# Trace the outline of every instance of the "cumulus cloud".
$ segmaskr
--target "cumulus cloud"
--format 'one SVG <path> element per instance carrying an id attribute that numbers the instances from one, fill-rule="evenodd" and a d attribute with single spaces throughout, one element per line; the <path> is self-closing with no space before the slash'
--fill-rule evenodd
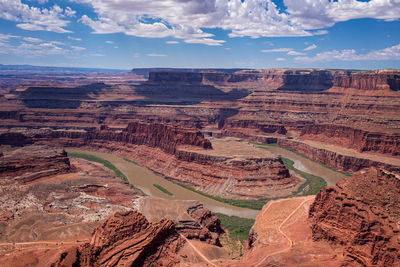
<path id="1" fill-rule="evenodd" d="M 369 18 L 382 19 L 388 21 L 396 20 L 400 18 L 400 0 L 371 0 L 367 2 L 363 2 L 355 0 L 341 0 L 337 1 L 323 0 L 314 1 L 306 0 L 285 0 L 284 2 L 290 15 L 290 19 L 292 23 L 302 26 L 303 29 L 318 29 L 332 26 L 338 22 L 362 18 Z"/>
<path id="2" fill-rule="evenodd" d="M 390 47 L 386 48 L 377 50 L 373 50 L 367 53 L 361 54 L 357 53 L 357 51 L 353 49 L 338 50 L 334 50 L 320 53 L 317 54 L 313 57 L 298 57 L 294 59 L 297 61 L 309 62 L 322 61 L 330 61 L 334 60 L 347 61 L 352 61 L 375 60 L 400 60 L 400 44 Z"/>
<path id="3" fill-rule="evenodd" d="M 317 48 L 317 45 L 313 44 L 309 46 L 304 49 L 304 51 L 309 51 Z"/>
<path id="4" fill-rule="evenodd" d="M 166 41 L 166 44 L 178 44 L 181 42 L 177 41 Z"/>
<path id="5" fill-rule="evenodd" d="M 109 40 L 108 40 L 106 41 L 105 42 L 105 43 L 110 44 L 114 44 L 114 42 Z"/>
<path id="6" fill-rule="evenodd" d="M 283 0 L 286 7 L 284 12 L 278 8 L 272 0 L 205 0 L 201 1 L 195 0 L 155 0 L 151 1 L 133 0 L 70 0 L 78 2 L 85 2 L 92 7 L 97 16 L 92 18 L 86 15 L 82 16 L 80 21 L 93 29 L 94 33 L 102 34 L 119 32 L 134 36 L 159 38 L 171 36 L 185 41 L 189 43 L 202 43 L 208 45 L 221 45 L 224 41 L 215 39 L 213 34 L 207 33 L 207 29 L 220 28 L 228 31 L 229 37 L 245 37 L 257 38 L 261 37 L 304 36 L 327 34 L 327 30 L 322 28 L 329 27 L 340 21 L 361 18 L 370 18 L 381 19 L 389 21 L 400 19 L 400 0 L 372 0 L 368 2 L 362 2 L 355 0 L 341 0 L 337 1 L 325 0 Z"/>
<path id="7" fill-rule="evenodd" d="M 224 41 L 215 39 L 213 34 L 207 33 L 205 29 L 214 28 L 220 28 L 229 31 L 229 37 L 237 37 L 248 36 L 254 38 L 265 36 L 308 36 L 312 34 L 291 23 L 287 14 L 281 12 L 271 0 L 255 0 L 249 1 L 233 0 L 229 1 L 223 0 L 206 0 L 202 1 L 194 0 L 156 0 L 152 1 L 130 0 L 98 0 L 94 1 L 82 0 L 92 6 L 98 17 L 92 18 L 84 14 L 79 21 L 92 28 L 94 33 L 115 33 L 120 32 L 130 35 L 142 37 L 152 37 L 159 38 L 171 36 L 183 40 L 187 43 L 200 43 L 213 46 L 220 46 Z"/>
<path id="8" fill-rule="evenodd" d="M 66 17 L 75 15 L 75 11 L 68 7 L 64 9 L 56 5 L 48 9 L 46 8 L 40 8 L 28 5 L 21 2 L 21 0 L 12 0 L 14 1 L 0 0 L 0 18 L 7 20 L 18 22 L 17 27 L 25 30 L 34 31 L 48 31 L 60 33 L 66 33 L 71 32 L 65 28 L 69 23 Z"/>
<path id="9" fill-rule="evenodd" d="M 284 58 L 276 58 L 276 61 L 286 61 L 286 59 Z"/>

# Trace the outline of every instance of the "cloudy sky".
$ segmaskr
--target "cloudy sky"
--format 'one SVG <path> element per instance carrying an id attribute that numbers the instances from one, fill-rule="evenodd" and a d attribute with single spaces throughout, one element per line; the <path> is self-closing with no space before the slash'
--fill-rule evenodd
<path id="1" fill-rule="evenodd" d="M 0 0 L 0 64 L 21 64 L 129 69 L 136 67 L 253 68 L 298 67 L 376 69 L 381 68 L 400 68 L 400 0 L 372 0 L 368 1 L 344 0 L 150 0 Z"/>

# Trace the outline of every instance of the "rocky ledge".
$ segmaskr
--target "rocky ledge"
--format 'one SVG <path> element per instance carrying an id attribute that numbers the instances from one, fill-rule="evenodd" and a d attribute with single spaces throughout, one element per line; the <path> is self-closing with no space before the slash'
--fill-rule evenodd
<path id="1" fill-rule="evenodd" d="M 185 241 L 176 231 L 173 221 L 167 219 L 163 219 L 156 223 L 149 223 L 143 215 L 135 211 L 117 213 L 113 215 L 105 222 L 94 230 L 91 241 L 84 244 L 78 247 L 74 247 L 61 253 L 58 260 L 51 266 L 171 266 L 179 263 L 180 259 L 177 253 Z"/>
<path id="2" fill-rule="evenodd" d="M 309 217 L 312 223 L 313 240 L 325 240 L 344 246 L 345 261 L 352 266 L 400 266 L 400 231 L 399 227 L 400 213 L 400 176 L 382 170 L 372 168 L 353 177 L 342 180 L 334 187 L 327 187 L 318 193 L 309 211 Z"/>
<path id="3" fill-rule="evenodd" d="M 0 178 L 9 178 L 11 177 L 15 180 L 17 180 L 21 183 L 26 183 L 49 176 L 71 172 L 71 168 L 69 159 L 67 156 L 66 152 L 60 149 L 54 149 L 45 145 L 34 145 L 30 146 L 8 151 L 4 151 L 2 157 L 0 157 Z"/>

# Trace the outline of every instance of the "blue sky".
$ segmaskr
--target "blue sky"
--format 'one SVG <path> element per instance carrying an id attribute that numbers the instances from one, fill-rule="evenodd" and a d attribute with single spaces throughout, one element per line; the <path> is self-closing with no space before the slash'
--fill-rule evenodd
<path id="1" fill-rule="evenodd" d="M 346 0 L 331 1 L 327 0 L 156 0 L 149 1 L 137 0 L 65 0 L 61 1 L 37 0 L 0 0 L 0 64 L 29 64 L 33 65 L 129 69 L 143 67 L 243 68 L 271 68 L 280 67 L 303 68 L 340 68 L 367 69 L 400 68 L 400 0 L 374 0 L 368 1 Z"/>

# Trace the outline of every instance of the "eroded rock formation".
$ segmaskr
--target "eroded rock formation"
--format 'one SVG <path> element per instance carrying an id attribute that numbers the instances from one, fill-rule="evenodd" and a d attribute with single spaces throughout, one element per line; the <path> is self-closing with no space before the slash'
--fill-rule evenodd
<path id="1" fill-rule="evenodd" d="M 320 191 L 310 209 L 309 216 L 312 222 L 313 240 L 327 240 L 333 243 L 343 245 L 347 262 L 357 266 L 396 266 L 400 264 L 400 233 L 399 224 L 400 214 L 400 177 L 380 169 L 370 169 L 358 175 L 343 180 L 334 187 L 328 187 Z"/>
<path id="2" fill-rule="evenodd" d="M 12 179 L 17 180 L 21 183 L 28 183 L 47 176 L 61 174 L 71 172 L 70 162 L 65 151 L 61 150 L 56 150 L 47 146 L 32 145 L 32 146 L 25 147 L 6 152 L 0 159 L 0 179 Z M 21 135 L 10 133 L 11 136 L 19 136 Z M 19 139 L 13 140 L 18 141 Z"/>
<path id="3" fill-rule="evenodd" d="M 172 266 L 179 263 L 180 259 L 177 253 L 185 241 L 179 235 L 175 230 L 174 224 L 171 220 L 163 219 L 156 223 L 149 223 L 143 215 L 134 211 L 113 214 L 108 220 L 94 230 L 91 241 L 79 247 L 70 249 L 62 253 L 57 261 L 51 266 L 156 266 Z"/>
<path id="4" fill-rule="evenodd" d="M 289 195 L 300 182 L 296 177 L 291 176 L 281 159 L 273 155 L 262 157 L 245 156 L 247 157 L 226 156 L 221 153 L 211 153 L 212 143 L 199 131 L 157 123 L 133 122 L 125 129 L 121 131 L 112 130 L 106 127 L 93 131 L 47 131 L 34 135 L 33 139 L 37 142 L 62 146 L 85 147 L 111 151 L 132 159 L 154 171 L 163 175 L 168 179 L 189 185 L 208 193 L 229 198 L 246 198 L 255 199 Z M 223 152 L 224 148 L 219 151 Z"/>

